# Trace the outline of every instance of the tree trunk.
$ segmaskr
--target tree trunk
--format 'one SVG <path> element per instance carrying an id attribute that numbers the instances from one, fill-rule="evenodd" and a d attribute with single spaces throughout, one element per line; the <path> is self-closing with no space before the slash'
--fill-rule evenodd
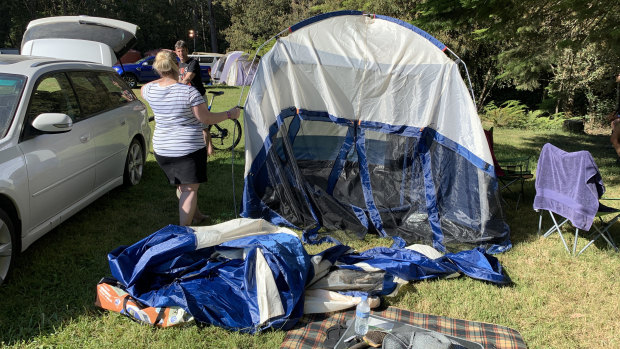
<path id="1" fill-rule="evenodd" d="M 207 0 L 209 15 L 210 36 L 211 38 L 211 52 L 216 53 L 218 52 L 217 37 L 217 35 L 215 23 L 215 17 L 213 11 L 212 0 Z"/>
<path id="2" fill-rule="evenodd" d="M 477 103 L 477 108 L 479 113 L 483 108 L 484 106 L 484 103 L 495 85 L 496 81 L 492 76 L 492 68 L 490 67 L 485 75 L 485 78 L 483 83 L 482 90 L 479 95 Z"/>

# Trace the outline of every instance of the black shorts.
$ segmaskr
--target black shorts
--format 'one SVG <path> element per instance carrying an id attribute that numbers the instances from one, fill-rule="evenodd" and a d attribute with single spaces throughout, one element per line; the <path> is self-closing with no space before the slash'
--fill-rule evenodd
<path id="1" fill-rule="evenodd" d="M 194 184 L 207 182 L 207 151 L 206 147 L 194 152 L 180 157 L 168 157 L 155 154 L 156 161 L 165 173 L 168 179 L 170 184 L 176 185 L 183 184 Z"/>

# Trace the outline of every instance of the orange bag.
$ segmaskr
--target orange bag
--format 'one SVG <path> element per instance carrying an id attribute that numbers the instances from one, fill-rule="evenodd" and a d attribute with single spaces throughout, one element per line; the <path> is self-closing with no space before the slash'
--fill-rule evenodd
<path id="1" fill-rule="evenodd" d="M 170 307 L 160 308 L 148 307 L 143 305 L 128 294 L 123 285 L 113 278 L 104 278 L 97 284 L 97 293 L 95 305 L 101 308 L 119 313 L 128 317 L 131 319 L 140 323 L 153 325 L 159 327 L 169 327 L 193 321 L 193 317 L 183 309 L 179 307 Z"/>

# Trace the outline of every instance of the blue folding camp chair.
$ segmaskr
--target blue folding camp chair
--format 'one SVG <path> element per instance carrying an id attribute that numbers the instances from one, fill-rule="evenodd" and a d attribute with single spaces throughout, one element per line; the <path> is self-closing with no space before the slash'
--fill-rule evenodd
<path id="1" fill-rule="evenodd" d="M 554 223 L 542 236 L 546 238 L 557 231 L 567 251 L 577 256 L 581 254 L 597 240 L 602 237 L 617 253 L 618 249 L 609 231 L 610 227 L 620 219 L 620 210 L 603 205 L 599 201 L 605 191 L 602 178 L 591 154 L 587 151 L 566 152 L 548 143 L 543 146 L 538 163 L 535 182 L 536 194 L 533 205 L 535 210 L 540 213 L 538 231 L 539 236 L 541 231 L 543 211 L 547 211 Z M 560 228 L 569 221 L 576 228 L 572 251 L 568 246 Z M 580 230 L 593 232 L 591 239 L 577 254 L 577 242 Z M 615 215 L 605 225 L 602 216 Z M 559 225 L 554 214 L 565 217 Z M 600 226 L 594 224 L 595 217 L 599 217 Z"/>

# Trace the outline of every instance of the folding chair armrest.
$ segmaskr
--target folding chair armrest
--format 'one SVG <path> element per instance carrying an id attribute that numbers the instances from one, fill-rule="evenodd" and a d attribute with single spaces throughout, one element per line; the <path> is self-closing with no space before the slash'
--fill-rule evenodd
<path id="1" fill-rule="evenodd" d="M 526 156 L 522 157 L 498 160 L 499 165 L 501 166 L 503 170 L 509 173 L 529 173 L 529 165 L 531 156 Z"/>
<path id="2" fill-rule="evenodd" d="M 531 157 L 532 156 L 526 156 L 522 157 L 518 157 L 505 159 L 498 159 L 499 164 L 505 164 L 509 165 L 514 164 L 525 165 L 529 164 Z"/>

